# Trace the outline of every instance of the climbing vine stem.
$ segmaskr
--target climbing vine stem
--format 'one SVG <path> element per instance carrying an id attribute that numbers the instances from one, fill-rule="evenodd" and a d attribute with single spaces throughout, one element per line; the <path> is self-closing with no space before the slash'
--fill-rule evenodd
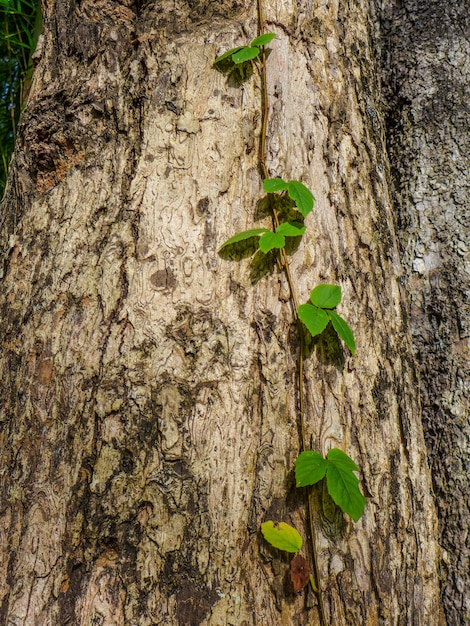
<path id="1" fill-rule="evenodd" d="M 307 449 L 303 384 L 303 372 L 304 332 L 297 312 L 299 305 L 297 295 L 291 275 L 288 258 L 284 247 L 280 250 L 281 264 L 288 282 L 294 317 L 297 325 L 299 341 L 297 377 L 298 375 L 298 404 L 301 440 L 301 453 Z M 266 143 L 269 114 L 269 96 L 267 86 L 267 55 L 264 47 L 262 47 L 260 68 L 262 89 L 262 112 L 260 150 L 260 163 L 263 180 L 270 178 L 266 163 Z M 312 491 L 310 490 L 307 495 L 306 506 L 310 535 L 313 571 L 313 587 L 318 599 L 319 611 L 321 626 L 327 626 L 320 579 L 313 512 Z M 258 10 L 259 36 L 265 32 L 265 25 L 262 0 L 258 0 Z M 270 195 L 270 203 L 275 228 L 279 227 L 279 217 Z"/>
<path id="2" fill-rule="evenodd" d="M 249 240 L 255 244 L 252 250 L 265 255 L 272 251 L 277 251 L 275 255 L 280 271 L 284 272 L 289 287 L 293 316 L 298 328 L 299 342 L 297 377 L 298 401 L 298 418 L 297 423 L 300 433 L 300 453 L 295 464 L 296 487 L 308 487 L 325 478 L 328 492 L 336 504 L 356 522 L 364 512 L 365 500 L 358 487 L 358 479 L 354 473 L 360 469 L 342 450 L 331 449 L 324 458 L 320 453 L 307 449 L 306 418 L 303 388 L 304 380 L 304 334 L 307 330 L 313 338 L 322 333 L 329 324 L 354 355 L 355 345 L 353 333 L 344 319 L 334 310 L 341 301 L 341 286 L 321 283 L 310 292 L 310 302 L 299 305 L 286 251 L 286 237 L 299 238 L 307 231 L 303 221 L 313 209 L 315 199 L 309 189 L 298 180 L 285 180 L 278 177 L 270 179 L 266 159 L 266 148 L 269 114 L 269 97 L 267 85 L 267 65 L 268 53 L 265 48 L 277 35 L 264 31 L 265 25 L 261 0 L 258 0 L 258 22 L 259 34 L 249 44 L 228 50 L 215 59 L 214 67 L 230 76 L 240 84 L 253 74 L 254 66 L 258 70 L 261 81 L 261 132 L 259 150 L 259 169 L 272 218 L 273 230 L 263 227 L 252 228 L 234 235 L 222 244 L 220 251 Z M 299 592 L 309 583 L 318 597 L 318 607 L 321 626 L 327 626 L 320 581 L 313 514 L 313 497 L 310 489 L 306 499 L 306 515 L 309 528 L 313 574 L 305 558 L 299 554 L 303 541 L 297 530 L 285 522 L 264 521 L 261 525 L 261 530 L 266 540 L 275 548 L 296 554 L 291 563 L 290 570 L 294 591 Z M 294 206 L 296 210 L 295 217 L 290 217 Z"/>

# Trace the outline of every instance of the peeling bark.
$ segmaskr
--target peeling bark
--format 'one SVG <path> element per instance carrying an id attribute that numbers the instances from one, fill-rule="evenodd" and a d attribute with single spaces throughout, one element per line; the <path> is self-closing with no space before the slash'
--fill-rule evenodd
<path id="1" fill-rule="evenodd" d="M 298 343 L 285 278 L 272 268 L 221 259 L 216 250 L 233 233 L 251 226 L 262 191 L 258 167 L 260 84 L 256 76 L 236 89 L 210 66 L 219 52 L 250 40 L 257 32 L 256 5 L 237 2 L 85 2 L 46 0 L 44 9 L 45 44 L 23 120 L 8 192 L 2 208 L 4 257 L 1 305 L 1 422 L 2 487 L 0 565 L 0 617 L 5 624 L 169 624 L 182 625 L 320 624 L 315 596 L 308 589 L 294 597 L 285 586 L 288 559 L 270 550 L 258 532 L 263 519 L 291 521 L 307 538 L 303 494 L 294 488 L 291 469 L 299 451 L 296 381 Z M 305 2 L 265 2 L 267 27 L 278 34 L 269 61 L 270 118 L 267 145 L 269 174 L 300 179 L 314 190 L 317 202 L 291 267 L 302 303 L 319 281 L 343 285 L 342 313 L 354 330 L 359 350 L 353 359 L 328 333 L 310 346 L 306 369 L 307 434 L 312 447 L 324 453 L 335 445 L 349 454 L 362 469 L 361 484 L 368 499 L 365 515 L 356 525 L 344 518 L 320 489 L 315 492 L 315 519 L 323 594 L 330 623 L 443 625 L 439 596 L 437 526 L 422 430 L 419 397 L 391 207 L 372 18 L 367 2 L 316 4 Z"/>

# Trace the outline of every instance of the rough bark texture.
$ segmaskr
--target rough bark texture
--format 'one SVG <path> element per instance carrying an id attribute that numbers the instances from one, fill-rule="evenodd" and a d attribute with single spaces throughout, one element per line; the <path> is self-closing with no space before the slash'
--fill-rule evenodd
<path id="1" fill-rule="evenodd" d="M 1 430 L 0 621 L 6 624 L 314 625 L 320 623 L 313 591 L 292 595 L 285 583 L 287 559 L 264 544 L 258 529 L 264 519 L 291 521 L 307 536 L 303 494 L 293 487 L 292 467 L 299 450 L 296 380 L 297 339 L 285 278 L 268 265 L 220 259 L 216 251 L 225 238 L 255 223 L 256 203 L 263 196 L 259 174 L 260 82 L 257 76 L 237 88 L 210 67 L 217 53 L 251 39 L 257 32 L 256 5 L 237 2 L 135 2 L 47 0 L 44 7 L 45 44 L 25 113 L 7 198 L 2 209 L 4 254 L 1 306 Z M 437 568 L 437 526 L 420 418 L 420 407 L 389 194 L 387 161 L 380 113 L 373 25 L 367 3 L 269 1 L 264 4 L 268 28 L 278 33 L 268 64 L 270 103 L 268 165 L 271 175 L 302 179 L 318 198 L 305 235 L 292 258 L 292 271 L 302 303 L 319 281 L 341 283 L 344 295 L 340 311 L 354 329 L 358 348 L 354 359 L 328 335 L 311 346 L 306 365 L 307 434 L 313 448 L 325 453 L 333 445 L 346 451 L 362 467 L 361 486 L 368 498 L 365 515 L 356 525 L 344 518 L 320 489 L 316 491 L 315 523 L 325 607 L 331 625 L 442 625 Z"/>
<path id="2" fill-rule="evenodd" d="M 383 12 L 384 78 L 389 111 L 388 131 L 401 250 L 411 301 L 411 320 L 414 345 L 420 369 L 423 418 L 440 524 L 440 542 L 445 551 L 442 564 L 443 598 L 449 624 L 470 624 L 470 485 L 469 481 L 470 435 L 470 353 L 469 348 L 470 326 L 470 243 L 469 239 L 470 191 L 470 117 L 469 100 L 470 78 L 470 15 L 468 2 L 456 2 L 407 0 L 388 2 Z"/>

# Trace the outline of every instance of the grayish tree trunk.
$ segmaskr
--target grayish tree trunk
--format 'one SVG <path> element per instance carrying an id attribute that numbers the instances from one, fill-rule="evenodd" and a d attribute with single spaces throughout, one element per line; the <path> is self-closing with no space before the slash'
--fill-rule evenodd
<path id="1" fill-rule="evenodd" d="M 469 104 L 470 82 L 470 8 L 467 2 L 457 2 L 408 0 L 387 2 L 383 13 L 384 76 L 389 114 L 388 129 L 399 237 L 411 303 L 411 322 L 415 352 L 419 362 L 424 425 L 440 523 L 440 542 L 445 551 L 442 565 L 443 599 L 449 624 L 470 624 L 470 484 L 469 480 L 470 438 L 470 305 L 470 227 L 470 113 Z"/>
<path id="2" fill-rule="evenodd" d="M 6 624 L 212 625 L 320 624 L 316 597 L 309 588 L 294 597 L 285 583 L 287 559 L 266 546 L 258 530 L 263 519 L 292 522 L 308 538 L 303 494 L 293 487 L 292 468 L 300 449 L 296 381 L 298 343 L 285 277 L 273 269 L 261 277 L 250 261 L 228 262 L 216 250 L 229 236 L 254 224 L 257 202 L 262 196 L 258 154 L 261 93 L 258 75 L 237 88 L 210 67 L 216 55 L 257 35 L 256 4 L 234 2 L 137 2 L 46 0 L 44 4 L 45 44 L 23 121 L 8 193 L 2 208 L 3 274 L 1 296 L 1 425 L 0 621 Z M 315 343 L 304 367 L 308 441 L 320 452 L 339 446 L 361 466 L 361 486 L 368 500 L 364 517 L 356 524 L 344 518 L 320 490 L 315 490 L 315 521 L 322 589 L 328 622 L 337 625 L 443 625 L 438 578 L 437 524 L 421 423 L 421 413 L 388 186 L 388 166 L 380 115 L 379 72 L 369 2 L 268 1 L 264 5 L 268 28 L 277 33 L 268 62 L 269 115 L 267 164 L 271 176 L 301 179 L 318 198 L 301 245 L 292 257 L 291 270 L 302 303 L 318 282 L 339 282 L 344 294 L 340 312 L 354 328 L 358 349 L 354 358 L 325 337 Z"/>

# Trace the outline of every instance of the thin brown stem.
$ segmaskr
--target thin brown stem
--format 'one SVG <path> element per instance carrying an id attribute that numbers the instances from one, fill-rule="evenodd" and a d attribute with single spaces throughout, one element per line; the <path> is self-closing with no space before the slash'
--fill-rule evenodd
<path id="1" fill-rule="evenodd" d="M 305 414 L 303 384 L 303 354 L 304 350 L 303 329 L 297 313 L 298 305 L 298 300 L 291 274 L 288 259 L 285 248 L 281 248 L 280 255 L 280 264 L 285 274 L 289 287 L 294 317 L 298 327 L 299 335 L 298 380 L 299 414 L 301 437 L 301 450 L 304 451 L 307 447 L 305 423 Z M 262 119 L 259 157 L 261 171 L 263 179 L 270 178 L 266 162 L 266 145 L 267 127 L 269 112 L 269 103 L 267 86 L 266 55 L 264 47 L 261 47 L 261 57 L 260 72 L 262 87 Z M 311 541 L 311 546 L 313 566 L 313 575 L 318 601 L 321 626 L 327 626 L 327 623 L 321 589 L 313 512 L 312 497 L 309 493 L 307 500 L 307 512 Z M 258 0 L 259 35 L 263 34 L 265 29 L 262 0 Z M 271 208 L 274 225 L 277 229 L 280 223 L 278 211 L 271 201 Z"/>

